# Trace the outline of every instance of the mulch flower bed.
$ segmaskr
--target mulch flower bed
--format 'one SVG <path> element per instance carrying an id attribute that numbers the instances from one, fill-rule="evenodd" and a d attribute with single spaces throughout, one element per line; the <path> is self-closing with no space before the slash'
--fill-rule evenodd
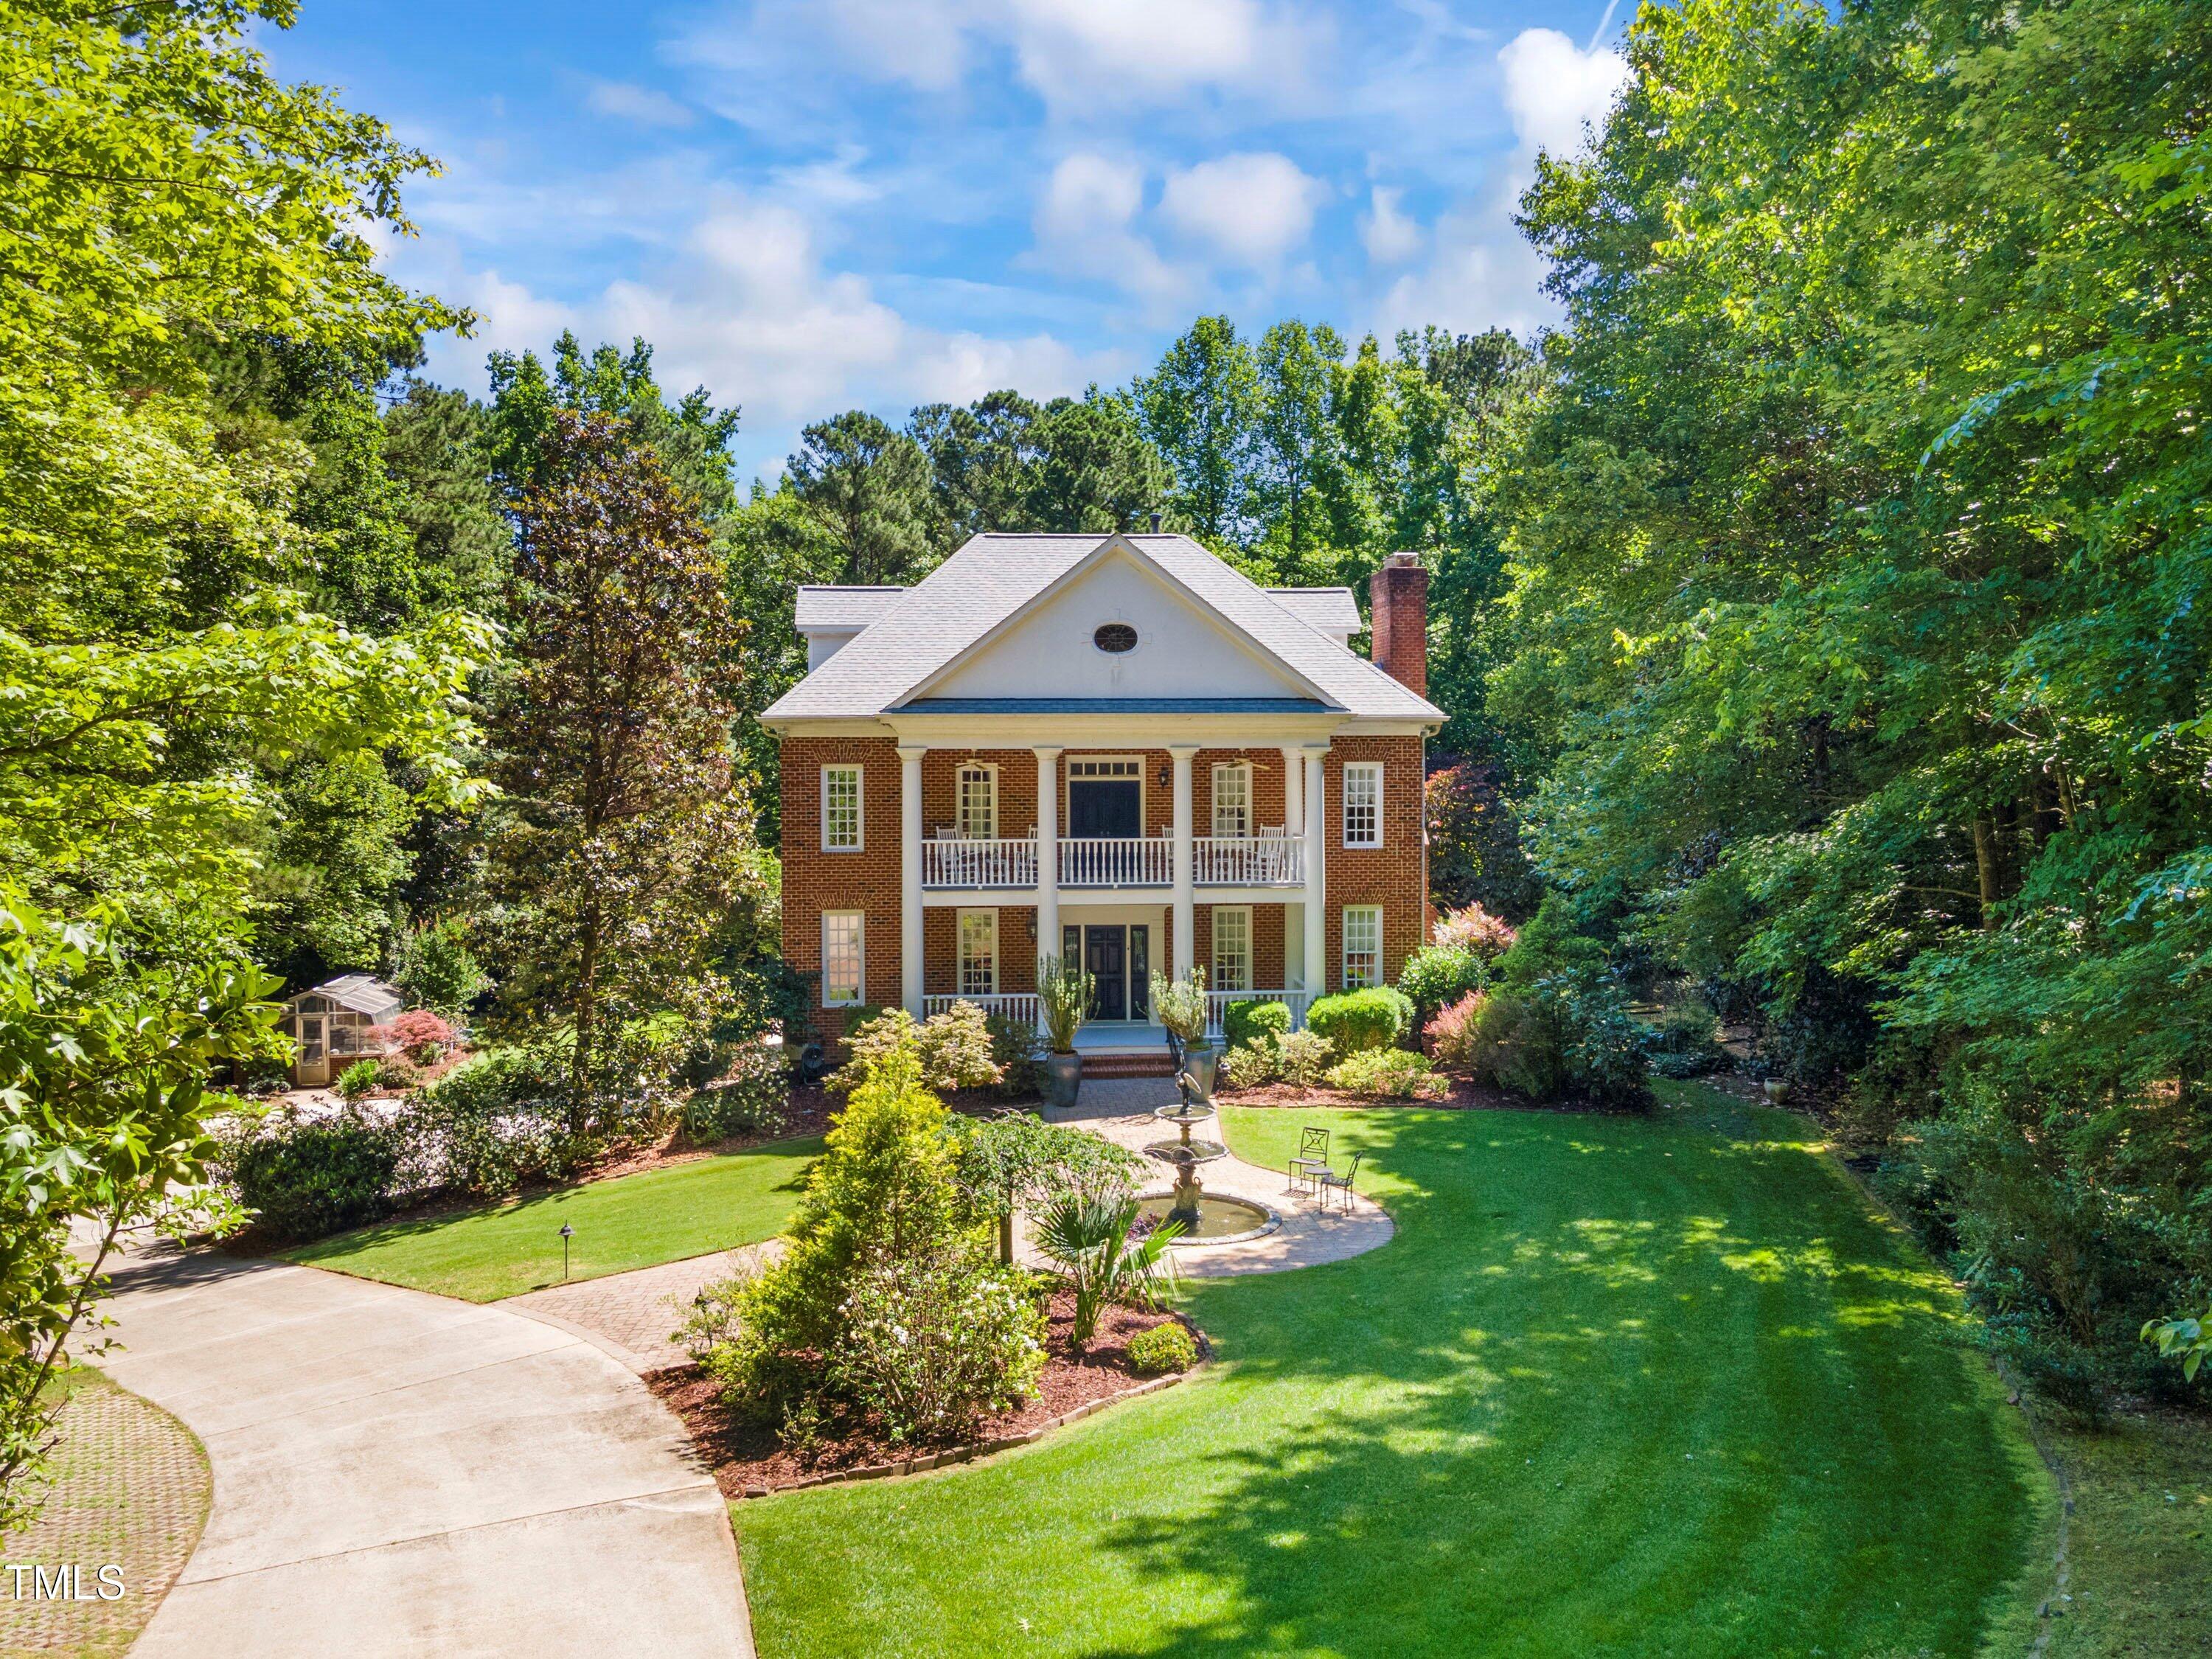
<path id="1" fill-rule="evenodd" d="M 952 1448 L 890 1442 L 871 1419 L 841 1425 L 848 1432 L 820 1442 L 804 1457 L 781 1444 L 773 1430 L 730 1422 L 711 1380 L 697 1364 L 658 1371 L 646 1376 L 647 1386 L 680 1418 L 726 1498 L 736 1498 L 832 1480 L 912 1472 L 1033 1440 L 1060 1423 L 1126 1395 L 1161 1387 L 1177 1379 L 1139 1373 L 1127 1360 L 1130 1339 L 1181 1316 L 1112 1306 L 1103 1312 L 1087 1352 L 1078 1357 L 1071 1340 L 1073 1295 L 1063 1291 L 1054 1295 L 1048 1309 L 1047 1362 L 1035 1395 L 1013 1410 L 983 1419 L 970 1439 Z M 1204 1356 L 1205 1338 L 1192 1327 Z"/>

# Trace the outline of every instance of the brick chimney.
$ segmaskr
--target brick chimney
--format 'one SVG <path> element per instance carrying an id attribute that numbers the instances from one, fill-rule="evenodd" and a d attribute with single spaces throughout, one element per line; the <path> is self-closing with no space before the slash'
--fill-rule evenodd
<path id="1" fill-rule="evenodd" d="M 1370 578 L 1371 660 L 1415 693 L 1426 696 L 1426 643 L 1428 574 L 1415 552 L 1401 551 L 1390 554 Z"/>

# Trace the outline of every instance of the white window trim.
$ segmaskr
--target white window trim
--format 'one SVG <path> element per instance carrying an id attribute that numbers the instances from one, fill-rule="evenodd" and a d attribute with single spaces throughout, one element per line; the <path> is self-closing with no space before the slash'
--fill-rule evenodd
<path id="1" fill-rule="evenodd" d="M 865 852 L 866 794 L 864 766 L 857 763 L 836 763 L 822 766 L 820 780 L 820 839 L 822 850 L 826 853 L 846 854 Z M 851 773 L 854 780 L 855 840 L 850 846 L 833 845 L 830 842 L 830 780 L 833 774 Z"/>
<path id="2" fill-rule="evenodd" d="M 967 761 L 955 767 L 954 820 L 956 827 L 966 833 L 966 824 L 962 821 L 963 775 L 970 772 L 984 774 L 988 779 L 989 794 L 988 817 L 982 839 L 996 839 L 999 834 L 1000 767 L 995 763 Z"/>
<path id="3" fill-rule="evenodd" d="M 1244 823 L 1243 836 L 1249 838 L 1255 831 L 1253 768 L 1249 762 L 1215 763 L 1211 769 L 1209 797 L 1211 836 L 1216 838 L 1233 838 L 1222 827 L 1220 781 L 1224 774 L 1238 775 L 1242 783 Z"/>
<path id="4" fill-rule="evenodd" d="M 1384 981 L 1382 971 L 1382 907 L 1376 905 L 1349 905 L 1343 908 L 1340 921 L 1340 981 L 1341 988 L 1347 990 L 1382 985 Z M 1350 966 L 1352 951 L 1352 917 L 1356 915 L 1371 915 L 1374 919 L 1373 977 L 1361 979 L 1355 983 Z"/>
<path id="5" fill-rule="evenodd" d="M 1383 845 L 1383 766 L 1380 762 L 1346 763 L 1340 784 L 1340 823 L 1341 845 L 1345 847 L 1366 849 L 1377 848 Z M 1352 793 L 1350 781 L 1355 774 L 1372 777 L 1374 785 L 1374 827 L 1372 839 L 1354 840 L 1352 834 Z"/>
<path id="6" fill-rule="evenodd" d="M 821 990 L 823 1007 L 861 1006 L 866 1005 L 866 913 L 861 910 L 825 910 L 821 916 Z M 849 998 L 831 997 L 829 979 L 830 952 L 830 925 L 833 920 L 848 916 L 857 920 L 858 960 L 855 978 L 856 994 Z"/>
<path id="7" fill-rule="evenodd" d="M 963 908 L 957 911 L 954 974 L 956 992 L 960 996 L 998 994 L 1000 963 L 999 914 L 995 908 Z M 967 927 L 971 917 L 988 921 L 990 930 L 990 984 L 983 991 L 970 991 L 965 982 Z"/>
<path id="8" fill-rule="evenodd" d="M 1212 909 L 1212 948 L 1209 969 L 1212 989 L 1248 994 L 1255 988 L 1255 948 L 1252 907 L 1244 905 L 1230 906 L 1216 905 Z M 1220 920 L 1227 913 L 1241 915 L 1243 924 L 1244 983 L 1239 986 L 1229 986 L 1223 982 L 1220 966 Z"/>

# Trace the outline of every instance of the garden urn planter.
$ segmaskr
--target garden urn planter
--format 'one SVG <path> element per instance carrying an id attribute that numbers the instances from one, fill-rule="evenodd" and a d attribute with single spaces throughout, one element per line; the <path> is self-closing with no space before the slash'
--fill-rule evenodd
<path id="1" fill-rule="evenodd" d="M 1062 1109 L 1072 1108 L 1077 1101 L 1082 1069 L 1082 1057 L 1079 1052 L 1048 1052 L 1044 1060 L 1043 1097 L 1048 1105 Z"/>
<path id="2" fill-rule="evenodd" d="M 1790 1086 L 1787 1079 L 1770 1079 L 1764 1081 L 1763 1088 L 1766 1099 L 1771 1103 L 1778 1106 L 1786 1103 L 1790 1098 Z"/>
<path id="3" fill-rule="evenodd" d="M 1210 1103 L 1212 1098 L 1220 1054 L 1218 1048 L 1209 1041 L 1200 1040 L 1184 1045 L 1181 1066 L 1192 1078 L 1194 1086 L 1193 1097 L 1194 1101 Z"/>

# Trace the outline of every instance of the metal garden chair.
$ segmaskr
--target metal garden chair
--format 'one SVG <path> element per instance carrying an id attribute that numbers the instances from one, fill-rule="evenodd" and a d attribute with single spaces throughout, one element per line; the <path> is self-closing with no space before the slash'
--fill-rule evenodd
<path id="1" fill-rule="evenodd" d="M 1303 1182 L 1309 1191 L 1314 1191 L 1318 1176 L 1328 1172 L 1329 1131 L 1325 1127 L 1306 1127 L 1301 1129 L 1297 1153 L 1289 1162 L 1289 1190 L 1297 1191 Z"/>
<path id="2" fill-rule="evenodd" d="M 1356 1152 L 1348 1171 L 1340 1176 L 1325 1169 L 1317 1176 L 1322 1210 L 1326 1212 L 1328 1203 L 1328 1194 L 1333 1191 L 1342 1193 L 1346 1211 L 1349 1212 L 1355 1191 L 1354 1184 L 1359 1165 L 1365 1154 Z"/>

